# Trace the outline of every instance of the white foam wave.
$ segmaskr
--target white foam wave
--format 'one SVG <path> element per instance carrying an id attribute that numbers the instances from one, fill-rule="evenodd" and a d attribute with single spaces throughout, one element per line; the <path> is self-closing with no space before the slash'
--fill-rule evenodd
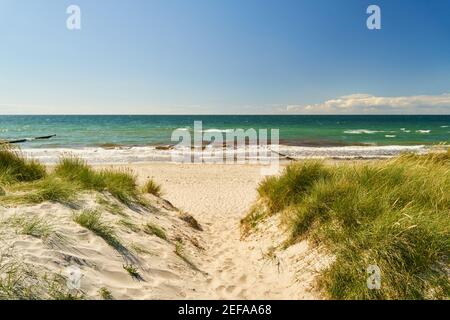
<path id="1" fill-rule="evenodd" d="M 118 164 L 152 162 L 172 162 L 174 152 L 180 152 L 183 150 L 158 150 L 152 146 L 145 146 L 143 147 L 124 147 L 112 149 L 107 149 L 95 147 L 88 147 L 80 149 L 59 148 L 33 149 L 22 149 L 23 153 L 28 157 L 37 159 L 46 164 L 55 164 L 61 156 L 74 155 L 84 159 L 91 164 Z M 312 147 L 290 146 L 281 145 L 277 147 L 279 153 L 289 157 L 298 159 L 319 158 L 360 158 L 391 157 L 404 152 L 427 153 L 427 149 L 424 145 L 410 146 L 356 146 L 334 147 Z M 221 154 L 231 156 L 243 157 L 248 160 L 251 159 L 257 159 L 263 161 L 270 158 L 273 154 L 270 149 L 274 150 L 274 146 L 255 146 L 240 147 L 235 150 L 229 149 L 222 149 L 221 147 L 208 149 L 203 154 L 207 160 L 219 157 Z"/>
<path id="2" fill-rule="evenodd" d="M 358 129 L 356 130 L 348 130 L 344 131 L 344 133 L 349 134 L 370 134 L 381 133 L 385 131 L 380 131 L 364 129 Z"/>
<path id="3" fill-rule="evenodd" d="M 202 131 L 205 133 L 223 133 L 234 132 L 234 130 L 232 129 L 226 129 L 222 130 L 220 129 L 216 129 L 212 128 L 214 129 L 207 129 Z"/>

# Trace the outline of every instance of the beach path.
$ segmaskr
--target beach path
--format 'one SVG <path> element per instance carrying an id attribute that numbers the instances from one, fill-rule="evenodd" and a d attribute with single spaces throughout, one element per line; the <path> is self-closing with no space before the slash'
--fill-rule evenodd
<path id="1" fill-rule="evenodd" d="M 274 243 L 270 236 L 261 235 L 242 240 L 240 232 L 240 221 L 257 197 L 256 187 L 263 178 L 260 172 L 260 167 L 255 165 L 193 165 L 153 163 L 153 164 L 135 164 L 129 165 L 138 175 L 140 183 L 151 177 L 163 186 L 163 197 L 180 209 L 193 215 L 203 227 L 202 244 L 205 250 L 193 258 L 199 269 L 205 272 L 204 283 L 186 284 L 197 288 L 192 297 L 185 298 L 212 299 L 306 299 L 318 298 L 312 289 L 315 271 L 309 269 L 299 275 L 297 262 L 314 266 L 314 257 L 308 258 L 312 252 L 304 242 L 271 258 L 267 258 L 269 252 Z M 275 230 L 280 230 L 274 225 Z"/>

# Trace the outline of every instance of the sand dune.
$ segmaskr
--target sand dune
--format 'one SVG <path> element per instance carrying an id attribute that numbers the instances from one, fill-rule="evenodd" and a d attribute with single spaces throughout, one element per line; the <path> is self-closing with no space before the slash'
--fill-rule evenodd
<path id="1" fill-rule="evenodd" d="M 81 274 L 80 292 L 86 299 L 101 299 L 101 290 L 107 289 L 114 299 L 315 299 L 320 297 L 314 286 L 314 279 L 318 271 L 328 263 L 324 255 L 309 247 L 305 241 L 284 250 L 273 250 L 283 241 L 275 218 L 260 226 L 265 230 L 242 239 L 240 232 L 240 221 L 256 198 L 256 187 L 262 178 L 259 165 L 187 165 L 160 163 L 126 165 L 137 174 L 140 184 L 151 178 L 162 184 L 165 199 L 147 195 L 152 207 L 127 207 L 105 193 L 88 192 L 74 205 L 69 206 L 58 203 L 45 203 L 37 205 L 0 207 L 1 265 L 19 264 L 34 274 L 29 279 L 45 286 L 45 279 L 58 274 L 67 278 L 67 271 L 78 267 Z M 120 248 L 112 246 L 101 237 L 74 222 L 74 215 L 87 209 L 96 209 L 102 212 L 102 221 L 112 227 L 121 243 Z M 50 226 L 51 232 L 45 236 L 22 235 L 19 225 L 13 223 L 18 219 L 40 219 Z M 149 222 L 163 229 L 167 235 L 167 240 L 144 232 L 144 225 Z M 186 212 L 199 221 L 203 231 L 198 231 L 181 219 L 180 212 Z M 132 266 L 138 273 L 138 277 L 132 277 L 123 266 Z M 46 295 L 40 298 L 54 298 Z"/>
<path id="2" fill-rule="evenodd" d="M 2 221 L 1 234 L 1 260 L 2 266 L 14 265 L 24 267 L 24 274 L 31 270 L 36 274 L 29 279 L 38 282 L 37 286 L 45 286 L 44 277 L 51 279 L 53 275 L 67 276 L 67 271 L 74 267 L 81 271 L 80 292 L 84 298 L 93 299 L 99 298 L 99 288 L 106 288 L 115 299 L 181 299 L 190 295 L 195 289 L 196 280 L 204 276 L 192 268 L 175 252 L 176 242 L 182 242 L 185 251 L 200 251 L 194 245 L 198 245 L 197 232 L 180 219 L 178 211 L 174 208 L 170 210 L 164 209 L 156 199 L 151 199 L 154 209 L 131 209 L 122 205 L 113 198 L 105 194 L 109 201 L 121 207 L 122 212 L 117 215 L 102 209 L 102 221 L 113 227 L 121 245 L 120 249 L 113 247 L 99 236 L 75 223 L 73 217 L 81 208 L 100 208 L 93 195 L 87 195 L 77 203 L 78 208 L 73 208 L 56 203 L 46 203 L 34 206 L 23 206 L 7 208 L 1 208 L 0 217 Z M 43 237 L 21 234 L 20 226 L 12 226 L 14 219 L 25 219 L 29 220 L 39 218 L 52 230 L 49 236 Z M 167 240 L 161 239 L 154 235 L 149 235 L 142 230 L 144 224 L 152 222 L 167 232 Z M 123 267 L 127 265 L 135 267 L 139 273 L 139 277 L 132 277 Z M 120 223 L 127 220 L 128 225 Z M 58 283 L 62 288 L 65 283 Z"/>
<path id="3" fill-rule="evenodd" d="M 141 165 L 130 165 L 141 179 L 153 178 L 163 184 L 164 196 L 176 206 L 194 215 L 205 229 L 201 236 L 206 249 L 197 258 L 197 262 L 201 269 L 207 273 L 205 283 L 200 286 L 200 291 L 193 292 L 188 298 L 219 299 L 315 299 L 321 297 L 314 287 L 314 279 L 318 271 L 325 266 L 328 261 L 324 255 L 309 247 L 306 242 L 302 242 L 285 250 L 275 251 L 272 255 L 273 248 L 283 241 L 284 237 L 280 237 L 277 221 L 273 219 L 264 224 L 264 232 L 241 239 L 240 228 L 240 221 L 257 197 L 256 189 L 261 179 L 260 167 L 255 165 L 195 165 L 163 164 Z"/>

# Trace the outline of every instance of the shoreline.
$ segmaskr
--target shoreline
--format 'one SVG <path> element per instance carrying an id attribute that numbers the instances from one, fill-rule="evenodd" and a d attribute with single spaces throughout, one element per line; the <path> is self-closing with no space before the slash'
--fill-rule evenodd
<path id="1" fill-rule="evenodd" d="M 161 149 L 156 147 L 123 147 L 117 148 L 86 147 L 78 149 L 74 148 L 22 148 L 22 152 L 26 157 L 38 160 L 45 164 L 55 164 L 61 156 L 73 155 L 84 159 L 91 164 L 125 164 L 142 163 L 146 164 L 155 163 L 183 163 L 179 159 L 187 153 L 197 156 L 202 153 L 202 163 L 209 164 L 234 164 L 235 161 L 223 161 L 225 157 L 231 156 L 250 164 L 266 165 L 275 158 L 273 153 L 280 153 L 280 161 L 284 158 L 296 160 L 313 159 L 348 160 L 367 159 L 381 159 L 393 157 L 405 152 L 411 152 L 419 154 L 424 154 L 431 150 L 439 149 L 440 145 L 430 146 L 421 145 L 407 146 L 396 145 L 386 146 L 356 146 L 334 147 L 304 147 L 280 145 L 272 148 L 254 146 L 231 149 L 224 149 L 220 148 L 199 152 L 186 149 L 180 150 Z M 174 161 L 173 155 L 179 158 Z"/>

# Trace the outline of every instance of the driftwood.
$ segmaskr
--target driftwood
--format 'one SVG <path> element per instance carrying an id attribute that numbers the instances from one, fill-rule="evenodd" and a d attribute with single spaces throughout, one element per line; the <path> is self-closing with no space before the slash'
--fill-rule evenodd
<path id="1" fill-rule="evenodd" d="M 289 156 L 275 151 L 271 149 L 268 149 L 272 152 L 275 153 L 284 158 L 287 160 L 294 161 L 298 161 L 298 159 L 293 158 Z"/>
<path id="2" fill-rule="evenodd" d="M 42 136 L 31 138 L 21 139 L 5 141 L 0 141 L 0 144 L 15 144 L 22 143 L 35 140 L 42 140 L 49 139 L 56 136 L 56 134 L 52 134 L 54 135 Z"/>

